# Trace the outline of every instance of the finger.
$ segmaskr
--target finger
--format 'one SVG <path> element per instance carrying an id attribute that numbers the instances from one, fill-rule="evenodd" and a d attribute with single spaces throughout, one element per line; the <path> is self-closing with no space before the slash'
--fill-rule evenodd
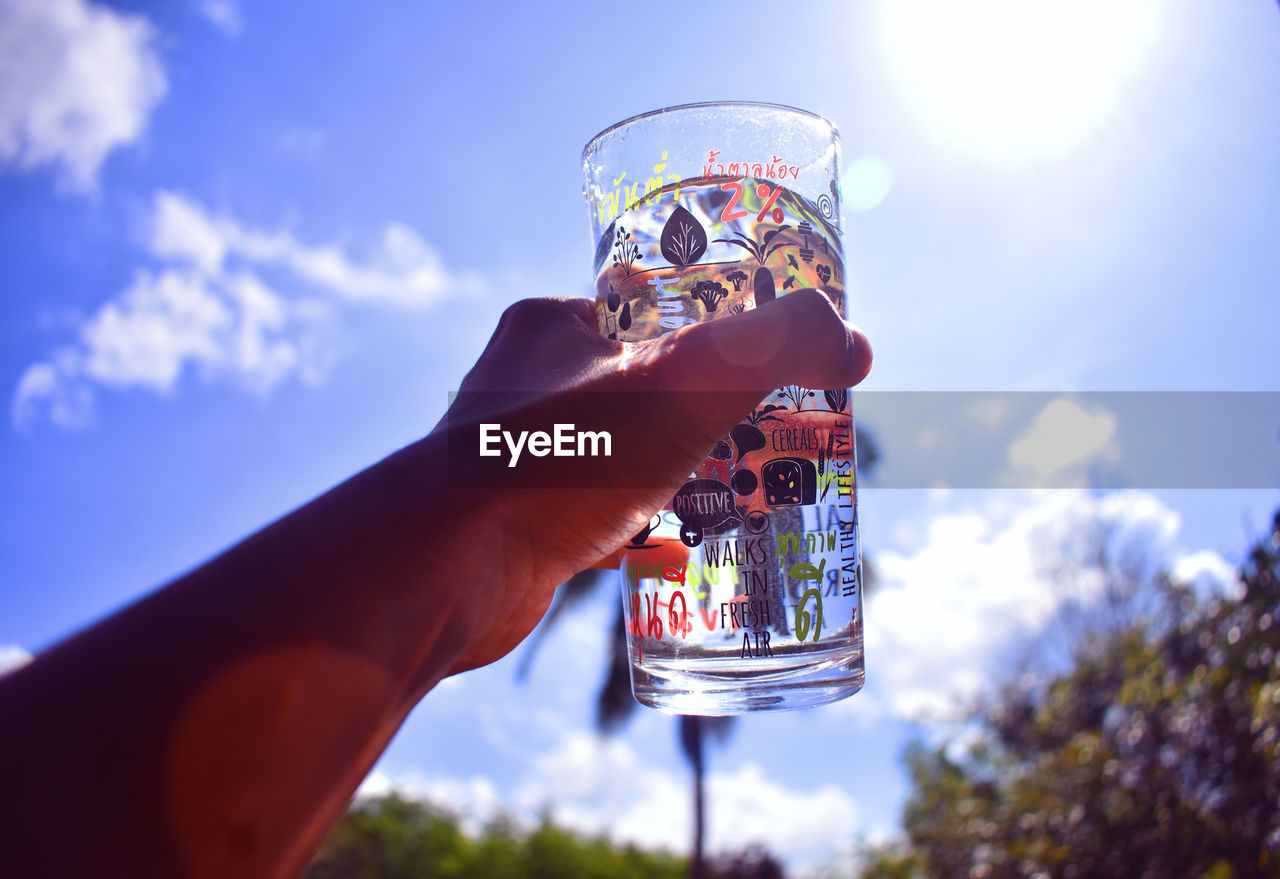
<path id="1" fill-rule="evenodd" d="M 575 329 L 584 327 L 597 334 L 596 306 L 592 300 L 579 297 L 546 297 L 518 300 L 505 310 L 494 333 L 494 338 L 513 332 L 523 335 L 541 330 L 571 327 Z"/>
<path id="2" fill-rule="evenodd" d="M 689 326 L 656 341 L 651 355 L 654 377 L 667 386 L 693 390 L 766 390 L 788 383 L 813 388 L 836 388 L 852 386 L 863 379 L 871 367 L 871 350 L 867 338 L 840 317 L 825 294 L 816 290 L 800 290 L 739 316 Z"/>
<path id="3" fill-rule="evenodd" d="M 516 302 L 505 310 L 485 350 L 462 384 L 465 390 L 543 390 L 557 386 L 589 366 L 593 359 L 616 353 L 620 343 L 605 338 L 598 332 L 594 303 L 587 298 L 529 298 Z"/>
<path id="4" fill-rule="evenodd" d="M 597 315 L 597 307 L 594 300 L 580 297 L 556 297 L 551 300 L 560 303 L 564 309 L 566 315 L 572 315 L 578 319 L 593 333 L 599 333 Z"/>

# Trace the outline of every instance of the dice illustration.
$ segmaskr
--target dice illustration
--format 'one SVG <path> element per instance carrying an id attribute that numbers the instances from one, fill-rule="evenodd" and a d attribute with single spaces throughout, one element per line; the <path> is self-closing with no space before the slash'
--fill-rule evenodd
<path id="1" fill-rule="evenodd" d="M 813 504 L 816 498 L 817 472 L 815 465 L 807 459 L 796 457 L 786 457 L 770 460 L 761 467 L 761 474 L 767 503 L 772 506 L 780 506 Z"/>

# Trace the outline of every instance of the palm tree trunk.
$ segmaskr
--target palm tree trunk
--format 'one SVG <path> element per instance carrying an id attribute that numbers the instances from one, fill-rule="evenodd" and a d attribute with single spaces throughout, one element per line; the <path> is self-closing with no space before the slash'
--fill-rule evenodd
<path id="1" fill-rule="evenodd" d="M 693 848 L 690 866 L 690 879 L 705 879 L 706 875 L 704 856 L 705 799 L 704 794 L 705 773 L 704 746 L 704 731 L 701 717 L 687 716 L 680 719 L 687 725 L 685 737 L 692 765 L 694 786 L 693 797 L 693 815 L 694 821 Z"/>

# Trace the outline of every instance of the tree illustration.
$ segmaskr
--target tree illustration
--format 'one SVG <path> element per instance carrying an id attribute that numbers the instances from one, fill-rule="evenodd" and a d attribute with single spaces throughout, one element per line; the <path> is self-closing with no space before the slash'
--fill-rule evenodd
<path id="1" fill-rule="evenodd" d="M 740 270 L 735 270 L 727 275 L 725 280 L 733 284 L 735 292 L 741 291 L 742 285 L 748 279 L 748 275 L 744 272 Z"/>
<path id="2" fill-rule="evenodd" d="M 790 400 L 797 413 L 801 410 L 804 402 L 809 398 L 816 396 L 814 391 L 797 385 L 788 385 L 781 388 L 777 393 L 777 397 Z"/>
<path id="3" fill-rule="evenodd" d="M 708 313 L 713 313 L 717 311 L 718 303 L 727 297 L 727 292 L 726 288 L 712 280 L 702 280 L 695 284 L 691 292 L 692 298 L 702 302 L 705 306 Z"/>
<path id="4" fill-rule="evenodd" d="M 767 404 L 762 407 L 754 410 L 746 416 L 745 420 L 754 426 L 766 421 L 780 421 L 784 420 L 774 413 L 780 410 L 785 410 L 786 407 L 778 404 Z"/>
<path id="5" fill-rule="evenodd" d="M 623 268 L 627 277 L 633 273 L 632 268 L 635 262 L 643 258 L 637 245 L 630 241 L 631 233 L 626 231 L 624 227 L 618 226 L 614 239 L 614 246 L 615 252 L 612 266 Z"/>
<path id="6" fill-rule="evenodd" d="M 783 231 L 788 230 L 790 226 L 785 224 L 765 233 L 760 240 L 753 240 L 737 235 L 730 239 L 714 239 L 718 243 L 727 243 L 744 249 L 756 259 L 758 267 L 753 282 L 754 297 L 757 308 L 776 297 L 776 289 L 772 273 L 763 264 L 773 252 L 792 242 L 786 240 L 773 243 Z"/>

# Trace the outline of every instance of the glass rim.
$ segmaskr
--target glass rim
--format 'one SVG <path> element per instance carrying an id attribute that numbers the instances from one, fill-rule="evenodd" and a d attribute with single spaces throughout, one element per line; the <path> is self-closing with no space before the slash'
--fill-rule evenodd
<path id="1" fill-rule="evenodd" d="M 702 101 L 675 105 L 649 111 L 626 118 L 603 129 L 588 141 L 582 150 L 582 158 L 585 160 L 592 147 L 603 138 L 617 130 L 643 120 L 685 110 L 708 108 L 742 108 L 778 110 L 790 112 L 811 118 L 825 124 L 837 139 L 840 135 L 838 130 L 832 122 L 821 115 L 805 109 L 779 103 L 752 101 Z"/>

